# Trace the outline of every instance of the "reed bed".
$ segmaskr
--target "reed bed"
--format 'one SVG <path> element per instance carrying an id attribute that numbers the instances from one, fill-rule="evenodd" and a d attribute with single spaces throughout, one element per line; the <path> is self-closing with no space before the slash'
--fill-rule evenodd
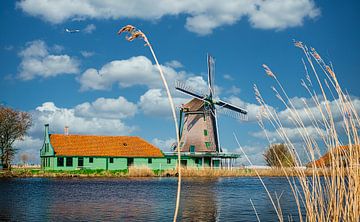
<path id="1" fill-rule="evenodd" d="M 257 86 L 254 86 L 256 98 L 261 106 L 261 111 L 258 116 L 259 124 L 270 142 L 272 138 L 268 137 L 269 128 L 276 131 L 281 139 L 288 147 L 296 162 L 296 166 L 302 166 L 306 162 L 310 163 L 310 175 L 294 167 L 296 179 L 283 167 L 281 167 L 287 178 L 298 208 L 299 216 L 299 221 L 360 221 L 360 151 L 358 130 L 360 125 L 359 117 L 356 109 L 349 94 L 341 88 L 336 74 L 332 66 L 326 63 L 314 48 L 309 48 L 301 42 L 296 41 L 295 46 L 300 48 L 305 56 L 303 62 L 306 74 L 306 80 L 302 80 L 301 84 L 310 96 L 309 100 L 303 98 L 303 108 L 299 109 L 289 97 L 282 84 L 277 77 L 267 65 L 263 65 L 266 74 L 274 80 L 276 84 L 272 89 L 277 97 L 283 104 L 288 112 L 288 118 L 287 123 L 266 103 Z M 282 214 L 279 198 L 272 198 L 265 185 L 264 185 L 277 213 L 279 221 L 283 221 L 289 216 Z M 301 142 L 293 142 L 287 132 L 288 123 L 296 128 L 301 138 Z M 315 160 L 327 151 L 327 161 L 318 162 Z M 302 217 L 301 207 L 305 207 L 306 215 Z M 305 153 L 306 159 L 300 158 L 300 153 Z M 260 181 L 262 176 L 258 174 Z"/>
<path id="2" fill-rule="evenodd" d="M 256 177 L 258 173 L 261 177 L 285 177 L 286 175 L 291 176 L 297 176 L 297 173 L 300 169 L 306 175 L 312 175 L 312 169 L 308 169 L 300 168 L 302 169 L 286 168 L 282 169 L 282 168 L 257 169 L 242 168 L 226 169 L 199 168 L 191 168 L 182 168 L 182 173 L 183 177 Z M 172 173 L 172 171 L 164 171 L 163 175 L 167 173 Z"/>
<path id="3" fill-rule="evenodd" d="M 108 171 L 104 170 L 88 170 L 84 169 L 80 170 L 62 171 L 50 171 L 23 169 L 14 169 L 11 171 L 0 171 L 0 177 L 105 177 L 163 177 L 177 177 L 177 170 L 152 170 L 145 166 L 143 167 L 130 167 L 129 170 L 112 170 Z M 257 176 L 257 173 L 263 177 L 274 177 L 297 176 L 297 171 L 302 170 L 305 175 L 311 176 L 314 169 L 299 169 L 289 168 L 283 169 L 279 168 L 261 169 L 235 168 L 231 169 L 203 168 L 192 168 L 188 167 L 186 168 L 182 168 L 183 176 L 188 177 L 253 177 Z M 322 171 L 318 173 L 324 173 Z"/>

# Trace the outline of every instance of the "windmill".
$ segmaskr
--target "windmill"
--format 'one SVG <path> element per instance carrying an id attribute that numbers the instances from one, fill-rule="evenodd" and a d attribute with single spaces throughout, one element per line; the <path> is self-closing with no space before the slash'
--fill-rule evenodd
<path id="1" fill-rule="evenodd" d="M 180 127 L 179 131 L 180 141 L 179 147 L 181 152 L 188 152 L 195 153 L 199 152 L 218 153 L 223 152 L 220 145 L 217 118 L 217 113 L 220 112 L 236 119 L 246 120 L 247 111 L 241 108 L 216 98 L 215 96 L 214 77 L 215 61 L 210 55 L 207 56 L 208 68 L 208 92 L 201 92 L 188 86 L 183 82 L 177 81 L 175 85 L 175 89 L 194 98 L 193 99 L 180 107 Z"/>

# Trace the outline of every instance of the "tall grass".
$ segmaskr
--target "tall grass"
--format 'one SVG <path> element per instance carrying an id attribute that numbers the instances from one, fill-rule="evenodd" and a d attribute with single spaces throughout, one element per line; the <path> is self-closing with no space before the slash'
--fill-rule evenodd
<path id="1" fill-rule="evenodd" d="M 269 127 L 277 132 L 282 141 L 286 144 L 296 161 L 296 166 L 301 166 L 308 162 L 313 163 L 322 153 L 329 152 L 329 164 L 311 164 L 311 172 L 310 177 L 301 170 L 295 170 L 296 178 L 290 176 L 282 165 L 281 167 L 288 180 L 297 204 L 300 221 L 360 221 L 360 148 L 358 131 L 360 124 L 359 116 L 349 94 L 341 88 L 336 74 L 332 66 L 326 63 L 314 48 L 309 48 L 301 42 L 295 42 L 295 46 L 301 49 L 305 58 L 303 62 L 306 74 L 306 80 L 302 80 L 301 84 L 310 96 L 310 100 L 303 99 L 303 108 L 299 109 L 289 97 L 281 82 L 267 65 L 263 65 L 266 74 L 275 81 L 277 87 L 271 87 L 277 98 L 281 101 L 288 112 L 288 118 L 287 123 L 266 103 L 257 86 L 254 86 L 256 98 L 261 106 L 261 111 L 258 116 L 259 124 L 271 144 L 268 132 Z M 287 130 L 287 124 L 291 124 L 297 131 L 301 138 L 301 142 L 293 142 Z M 272 199 L 280 221 L 285 220 L 276 201 Z M 305 208 L 306 216 L 302 216 L 301 207 Z M 339 147 L 343 145 L 348 146 L 345 152 Z M 305 154 L 306 160 L 300 157 L 300 152 Z"/>

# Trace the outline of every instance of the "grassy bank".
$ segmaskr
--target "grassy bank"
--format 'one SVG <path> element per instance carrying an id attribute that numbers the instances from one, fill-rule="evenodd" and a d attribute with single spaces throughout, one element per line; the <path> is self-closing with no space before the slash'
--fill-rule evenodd
<path id="1" fill-rule="evenodd" d="M 7 178 L 16 177 L 159 177 L 176 176 L 176 170 L 156 170 L 154 171 L 148 168 L 131 168 L 128 170 L 115 170 L 111 171 L 101 170 L 90 170 L 82 169 L 84 170 L 64 171 L 45 171 L 38 169 L 14 169 L 10 171 L 0 171 L 0 177 L 9 177 Z M 295 170 L 291 168 L 285 169 L 276 168 L 266 169 L 250 169 L 244 168 L 228 170 L 230 169 L 213 169 L 207 168 L 203 169 L 193 168 L 182 168 L 182 176 L 187 177 L 249 177 L 256 176 L 256 170 L 258 174 L 264 177 L 282 177 L 288 175 L 297 175 L 299 169 Z M 314 169 L 301 169 L 303 173 L 308 175 L 312 175 Z"/>

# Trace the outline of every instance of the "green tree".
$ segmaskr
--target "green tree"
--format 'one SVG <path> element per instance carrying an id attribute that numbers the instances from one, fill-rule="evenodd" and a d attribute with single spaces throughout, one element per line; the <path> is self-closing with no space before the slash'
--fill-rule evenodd
<path id="1" fill-rule="evenodd" d="M 15 155 L 17 150 L 13 147 L 13 143 L 17 140 L 23 140 L 27 130 L 31 127 L 31 117 L 29 113 L 14 110 L 8 107 L 0 106 L 0 160 L 2 165 L 4 169 L 11 169 L 11 162 Z"/>
<path id="2" fill-rule="evenodd" d="M 266 162 L 268 166 L 273 167 L 291 167 L 295 166 L 295 161 L 293 156 L 290 152 L 288 148 L 285 144 L 272 144 L 268 148 L 263 155 Z"/>

